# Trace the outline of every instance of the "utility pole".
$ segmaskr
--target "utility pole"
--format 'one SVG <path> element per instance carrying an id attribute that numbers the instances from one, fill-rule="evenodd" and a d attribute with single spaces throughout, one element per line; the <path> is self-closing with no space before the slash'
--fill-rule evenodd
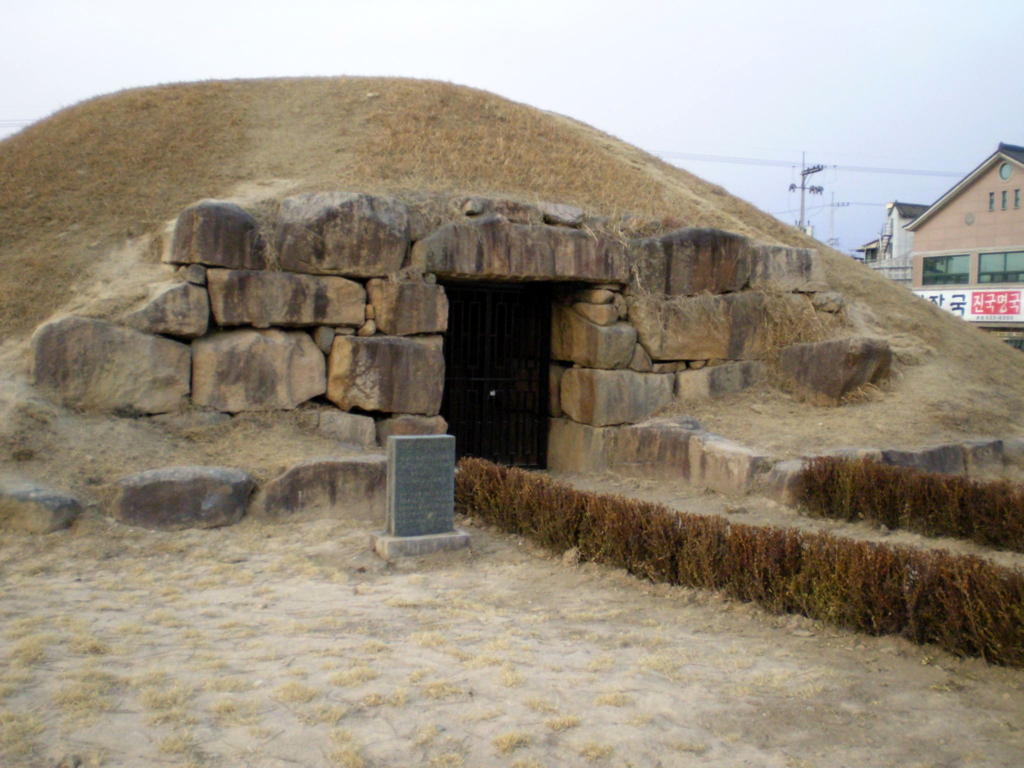
<path id="1" fill-rule="evenodd" d="M 835 209 L 839 207 L 846 207 L 850 206 L 850 202 L 842 202 L 836 203 L 834 192 L 830 193 L 830 217 L 829 238 L 826 243 L 833 248 L 837 247 L 839 243 L 839 239 L 834 236 L 835 224 Z"/>
<path id="2" fill-rule="evenodd" d="M 799 189 L 801 193 L 800 208 L 800 218 L 798 223 L 798 227 L 801 231 L 805 231 L 805 195 L 807 191 L 813 194 L 822 194 L 824 190 L 822 186 L 807 186 L 807 178 L 824 170 L 824 166 L 820 164 L 807 167 L 805 161 L 805 153 L 802 153 L 801 169 L 801 182 L 798 187 L 794 182 L 789 185 L 789 191 L 795 191 Z"/>

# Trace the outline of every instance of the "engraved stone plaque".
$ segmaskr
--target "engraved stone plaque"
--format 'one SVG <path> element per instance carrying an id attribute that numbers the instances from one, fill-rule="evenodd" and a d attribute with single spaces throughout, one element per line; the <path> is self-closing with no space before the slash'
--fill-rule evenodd
<path id="1" fill-rule="evenodd" d="M 387 534 L 397 537 L 421 536 L 453 532 L 455 439 L 452 435 L 418 435 L 413 436 L 390 436 L 387 441 Z"/>

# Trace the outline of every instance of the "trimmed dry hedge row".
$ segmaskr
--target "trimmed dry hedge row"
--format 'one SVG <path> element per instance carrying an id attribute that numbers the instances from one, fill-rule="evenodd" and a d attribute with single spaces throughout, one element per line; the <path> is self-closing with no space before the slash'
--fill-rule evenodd
<path id="1" fill-rule="evenodd" d="M 475 459 L 462 459 L 456 479 L 456 500 L 461 510 L 509 532 L 526 536 L 557 552 L 577 547 L 581 558 L 627 569 L 630 573 L 658 582 L 721 590 L 738 599 L 756 602 L 771 611 L 797 613 L 872 634 L 897 634 L 919 643 L 935 643 L 956 654 L 982 657 L 991 662 L 1024 667 L 1024 573 L 993 565 L 979 558 L 857 541 L 788 529 L 732 524 L 724 518 L 678 513 L 658 505 L 622 497 L 581 492 L 540 475 Z"/>
<path id="2" fill-rule="evenodd" d="M 1005 481 L 981 482 L 960 476 L 932 474 L 909 468 L 881 464 L 867 459 L 859 460 L 830 457 L 812 459 L 801 474 L 800 500 L 812 515 L 849 520 L 866 520 L 893 528 L 902 528 L 930 536 L 949 536 L 972 540 L 982 544 L 1024 552 L 1024 487 Z"/>

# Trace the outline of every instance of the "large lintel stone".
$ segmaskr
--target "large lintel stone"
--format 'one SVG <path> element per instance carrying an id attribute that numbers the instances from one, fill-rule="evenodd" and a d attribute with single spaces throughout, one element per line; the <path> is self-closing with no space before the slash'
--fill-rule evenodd
<path id="1" fill-rule="evenodd" d="M 71 316 L 44 324 L 34 332 L 32 339 L 34 381 L 38 385 L 53 392 L 62 403 L 76 408 L 127 413 L 160 413 L 176 410 L 189 392 L 190 355 L 188 345 L 95 319 Z"/>
<path id="2" fill-rule="evenodd" d="M 208 287 L 213 314 L 218 324 L 223 326 L 251 325 L 257 328 L 267 328 L 273 326 L 361 326 L 365 319 L 365 291 L 360 284 L 340 277 L 263 271 L 210 269 L 208 273 Z"/>
<path id="3" fill-rule="evenodd" d="M 196 404 L 227 412 L 290 409 L 324 392 L 326 384 L 324 355 L 306 333 L 275 330 L 238 330 L 219 333 L 193 341 L 193 366 L 192 397 Z"/>
<path id="4" fill-rule="evenodd" d="M 298 272 L 356 277 L 381 277 L 397 272 L 402 268 L 409 247 L 410 226 L 408 209 L 402 202 L 388 198 L 341 192 L 326 192 L 302 195 L 285 199 L 282 203 L 276 237 L 278 256 L 282 269 Z"/>
<path id="5" fill-rule="evenodd" d="M 498 215 L 486 215 L 477 219 L 448 223 L 416 243 L 413 249 L 413 263 L 442 277 L 506 280 L 573 280 L 598 283 L 609 282 L 624 283 L 628 278 L 628 269 L 623 249 L 616 241 L 579 230 L 546 225 L 515 224 Z"/>
<path id="6" fill-rule="evenodd" d="M 327 397 L 344 410 L 355 408 L 371 411 L 432 415 L 439 413 L 444 385 L 444 357 L 439 345 L 400 337 L 375 336 L 369 337 L 339 337 L 335 338 L 329 358 Z"/>

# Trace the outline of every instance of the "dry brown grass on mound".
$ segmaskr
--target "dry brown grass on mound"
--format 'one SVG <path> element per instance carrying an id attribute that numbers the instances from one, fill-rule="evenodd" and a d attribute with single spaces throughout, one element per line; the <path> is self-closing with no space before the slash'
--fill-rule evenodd
<path id="1" fill-rule="evenodd" d="M 28 330 L 65 300 L 72 284 L 123 237 L 153 229 L 190 202 L 205 197 L 229 197 L 239 186 L 277 179 L 287 192 L 334 188 L 418 196 L 430 193 L 472 193 L 509 196 L 529 201 L 544 199 L 577 204 L 596 214 L 615 216 L 628 212 L 652 219 L 726 228 L 762 239 L 793 240 L 794 231 L 720 189 L 586 125 L 481 91 L 439 82 L 381 78 L 307 78 L 193 83 L 132 90 L 96 98 L 57 113 L 0 143 L 0 255 L 7 269 L 0 287 L 0 332 Z"/>

